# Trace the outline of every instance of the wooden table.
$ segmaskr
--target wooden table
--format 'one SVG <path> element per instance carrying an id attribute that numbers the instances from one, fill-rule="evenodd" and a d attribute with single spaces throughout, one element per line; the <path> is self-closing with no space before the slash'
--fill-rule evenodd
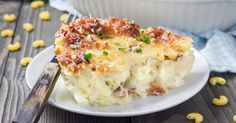
<path id="1" fill-rule="evenodd" d="M 18 18 L 16 22 L 10 23 L 6 23 L 0 20 L 0 31 L 6 28 L 13 29 L 16 35 L 12 38 L 4 38 L 0 37 L 0 122 L 5 123 L 10 123 L 14 116 L 26 97 L 30 90 L 27 86 L 25 79 L 25 68 L 22 68 L 19 63 L 22 57 L 30 56 L 33 57 L 45 48 L 37 49 L 32 48 L 32 43 L 34 40 L 41 39 L 45 41 L 47 46 L 53 45 L 55 31 L 59 29 L 60 23 L 59 17 L 63 13 L 51 8 L 47 5 L 40 9 L 32 10 L 30 3 L 24 0 L 20 1 L 0 1 L 0 14 L 1 18 L 6 13 L 14 13 Z M 228 80 L 226 86 L 211 86 L 208 84 L 195 96 L 187 101 L 177 106 L 161 112 L 139 116 L 132 117 L 112 118 L 88 116 L 74 113 L 63 110 L 50 105 L 47 105 L 45 110 L 41 116 L 40 123 L 65 123 L 76 122 L 91 123 L 95 122 L 120 123 L 141 123 L 145 122 L 156 123 L 190 123 L 191 121 L 186 120 L 186 114 L 190 112 L 200 112 L 204 117 L 204 123 L 233 123 L 232 117 L 236 112 L 236 75 L 231 73 L 218 73 L 212 72 L 210 76 L 221 76 Z M 218 97 L 221 93 L 229 98 L 229 104 L 224 107 L 216 107 L 211 104 L 211 100 L 215 97 Z M 51 21 L 43 22 L 38 19 L 38 13 L 43 10 L 49 10 L 51 14 Z M 20 42 L 22 46 L 21 50 L 14 53 L 10 52 L 6 49 L 7 45 L 14 42 Z M 27 33 L 22 30 L 22 24 L 26 22 L 32 22 L 35 28 L 33 32 Z"/>

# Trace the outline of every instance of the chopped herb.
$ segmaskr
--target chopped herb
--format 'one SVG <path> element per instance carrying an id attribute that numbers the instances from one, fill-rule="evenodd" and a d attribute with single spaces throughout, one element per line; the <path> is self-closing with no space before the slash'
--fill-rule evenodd
<path id="1" fill-rule="evenodd" d="M 134 26 L 135 24 L 135 22 L 131 22 L 130 25 Z"/>
<path id="2" fill-rule="evenodd" d="M 142 34 L 145 32 L 143 31 L 145 30 L 141 29 L 138 31 Z"/>
<path id="3" fill-rule="evenodd" d="M 85 36 L 89 35 L 87 33 L 83 33 L 84 37 Z"/>
<path id="4" fill-rule="evenodd" d="M 141 37 L 141 41 L 147 44 L 148 44 L 152 43 L 150 41 L 150 37 L 146 35 L 142 35 Z"/>
<path id="5" fill-rule="evenodd" d="M 90 60 L 92 57 L 92 53 L 86 53 L 83 55 L 85 60 Z"/>
<path id="6" fill-rule="evenodd" d="M 102 33 L 99 31 L 97 31 L 96 34 L 98 36 L 102 36 Z"/>
<path id="7" fill-rule="evenodd" d="M 138 53 L 142 52 L 142 49 L 141 48 L 137 48 L 136 47 L 135 52 Z"/>
<path id="8" fill-rule="evenodd" d="M 76 45 L 70 45 L 70 46 L 72 50 L 75 50 L 79 47 Z"/>
<path id="9" fill-rule="evenodd" d="M 122 51 L 126 49 L 127 48 L 118 48 L 118 50 Z"/>
<path id="10" fill-rule="evenodd" d="M 130 24 L 130 25 L 134 26 L 132 25 L 135 25 L 135 21 L 131 21 Z"/>
<path id="11" fill-rule="evenodd" d="M 102 53 L 104 55 L 108 55 L 108 52 L 104 50 Z"/>
<path id="12" fill-rule="evenodd" d="M 120 43 L 118 42 L 113 43 L 117 46 L 120 46 Z"/>
<path id="13" fill-rule="evenodd" d="M 111 35 L 107 34 L 106 34 L 105 38 L 107 39 L 111 38 Z"/>

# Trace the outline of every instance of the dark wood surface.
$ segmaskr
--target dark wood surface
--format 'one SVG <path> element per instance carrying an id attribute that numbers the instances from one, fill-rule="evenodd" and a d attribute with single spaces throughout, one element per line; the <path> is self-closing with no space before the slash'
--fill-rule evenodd
<path id="1" fill-rule="evenodd" d="M 4 38 L 0 37 L 0 122 L 4 123 L 8 123 L 12 121 L 16 113 L 26 98 L 30 90 L 27 86 L 25 79 L 25 68 L 22 68 L 19 63 L 21 58 L 29 56 L 33 57 L 45 48 L 36 49 L 32 48 L 32 43 L 34 40 L 41 39 L 45 41 L 47 46 L 53 45 L 55 31 L 59 29 L 60 23 L 59 16 L 63 13 L 51 8 L 47 5 L 44 7 L 33 11 L 29 2 L 23 1 L 0 1 L 0 31 L 6 28 L 14 29 L 15 35 L 13 38 Z M 102 122 L 109 123 L 145 123 L 143 122 L 152 123 L 191 123 L 191 121 L 186 120 L 186 114 L 190 112 L 198 112 L 204 115 L 204 123 L 234 123 L 232 118 L 236 113 L 236 74 L 228 73 L 220 73 L 212 72 L 210 76 L 222 76 L 227 80 L 227 84 L 224 86 L 211 86 L 208 84 L 195 96 L 187 101 L 177 106 L 161 112 L 139 116 L 132 117 L 112 118 L 88 116 L 65 111 L 50 105 L 47 105 L 39 121 L 41 123 L 74 123 L 78 122 L 87 123 L 98 123 Z M 222 107 L 216 107 L 211 104 L 211 99 L 220 95 L 221 93 L 229 98 L 229 105 Z M 6 48 L 7 44 L 18 41 L 21 43 L 22 47 L 20 51 L 13 53 L 9 53 Z M 2 16 L 6 13 L 15 13 L 18 17 L 17 21 L 12 23 L 6 23 L 2 21 Z M 43 10 L 49 10 L 51 14 L 51 20 L 47 22 L 43 22 L 38 19 L 38 13 Z M 33 32 L 29 33 L 22 30 L 22 24 L 26 22 L 34 23 L 33 24 L 35 28 Z"/>
<path id="2" fill-rule="evenodd" d="M 60 71 L 60 67 L 58 63 L 56 63 L 50 62 L 46 64 L 38 80 L 35 85 L 30 92 L 28 96 L 22 106 L 21 105 L 13 121 L 13 123 L 32 123 L 38 122 L 43 111 L 47 103 L 49 97 L 52 91 L 61 72 Z"/>

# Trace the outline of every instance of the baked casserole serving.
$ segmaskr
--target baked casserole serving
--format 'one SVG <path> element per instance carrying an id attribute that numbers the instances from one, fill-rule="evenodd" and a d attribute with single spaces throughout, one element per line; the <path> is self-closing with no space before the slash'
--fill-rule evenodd
<path id="1" fill-rule="evenodd" d="M 61 72 L 63 78 L 68 89 L 73 95 L 79 105 L 99 105 L 126 104 L 136 97 L 145 97 L 149 95 L 162 95 L 170 90 L 184 85 L 184 77 L 191 69 L 194 61 L 194 57 L 192 49 L 192 39 L 187 37 L 183 37 L 176 35 L 161 28 L 152 27 L 144 29 L 131 20 L 125 19 L 120 19 L 112 17 L 105 19 L 101 19 L 92 17 L 77 20 L 68 24 L 63 24 L 60 29 L 56 34 L 55 45 L 55 54 L 62 69 Z"/>

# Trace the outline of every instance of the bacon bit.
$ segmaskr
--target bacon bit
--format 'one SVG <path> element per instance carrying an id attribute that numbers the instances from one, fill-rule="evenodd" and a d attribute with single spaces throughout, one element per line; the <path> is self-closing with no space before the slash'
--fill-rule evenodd
<path id="1" fill-rule="evenodd" d="M 61 64 L 66 66 L 71 63 L 73 63 L 69 60 L 71 59 L 66 56 L 66 55 L 63 55 L 59 56 L 58 60 L 59 60 Z"/>
<path id="2" fill-rule="evenodd" d="M 78 70 L 77 65 L 73 64 L 71 64 L 68 66 L 70 71 L 75 72 Z"/>
<path id="3" fill-rule="evenodd" d="M 165 43 L 171 43 L 175 41 L 177 39 L 181 37 L 176 35 L 175 35 L 172 33 L 168 32 L 161 28 L 157 28 L 154 27 L 150 28 L 146 30 L 145 30 L 144 34 L 149 35 L 153 41 L 153 37 L 154 38 L 156 43 L 157 42 L 164 44 Z"/>
<path id="4" fill-rule="evenodd" d="M 117 34 L 132 36 L 136 36 L 140 35 L 139 28 L 140 30 L 140 26 L 136 24 L 131 24 L 133 25 L 129 24 L 132 22 L 130 20 L 124 19 L 120 19 L 112 17 L 108 18 L 105 22 L 104 25 L 107 29 L 109 32 L 109 34 Z"/>
<path id="5" fill-rule="evenodd" d="M 90 18 L 87 18 L 81 19 L 77 21 L 72 22 L 68 25 L 64 24 L 61 28 L 56 34 L 58 36 L 63 36 L 65 40 L 65 46 L 68 47 L 72 44 L 74 44 L 77 42 L 81 42 L 81 48 L 85 48 L 90 49 L 88 48 L 93 48 L 94 44 L 90 42 L 94 42 L 94 40 L 90 37 L 84 34 L 90 34 L 96 35 L 97 31 L 98 32 L 101 34 L 100 38 L 105 38 L 107 34 L 111 35 L 126 35 L 135 37 L 140 35 L 139 28 L 140 30 L 140 26 L 134 23 L 130 20 L 126 19 L 120 19 L 112 17 L 109 18 L 105 20 L 101 20 L 97 18 L 93 17 Z"/>
<path id="6" fill-rule="evenodd" d="M 136 88 L 132 88 L 128 90 L 128 94 L 131 94 L 135 92 Z"/>
<path id="7" fill-rule="evenodd" d="M 161 95 L 165 93 L 165 89 L 161 87 L 158 85 L 155 85 L 151 86 L 148 90 L 148 95 Z"/>
<path id="8" fill-rule="evenodd" d="M 92 71 L 96 71 L 96 65 L 94 64 L 90 64 L 91 69 Z"/>
<path id="9" fill-rule="evenodd" d="M 177 58 L 183 57 L 183 54 L 179 54 L 178 53 Z"/>
<path id="10" fill-rule="evenodd" d="M 120 87 L 119 87 L 113 92 L 114 96 L 115 97 L 120 99 L 126 97 L 126 94 L 123 90 L 122 92 Z"/>

